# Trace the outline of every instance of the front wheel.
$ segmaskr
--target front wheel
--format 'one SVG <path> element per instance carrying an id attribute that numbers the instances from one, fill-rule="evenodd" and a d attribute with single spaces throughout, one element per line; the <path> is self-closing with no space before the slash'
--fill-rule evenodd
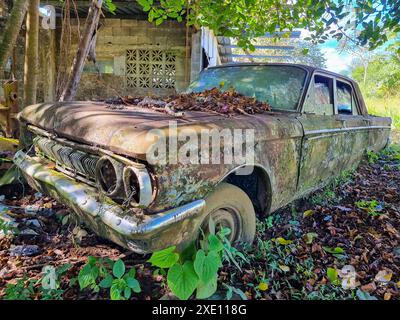
<path id="1" fill-rule="evenodd" d="M 204 218 L 202 223 L 201 228 L 204 233 L 208 233 L 211 218 L 217 231 L 222 228 L 229 228 L 231 232 L 226 238 L 234 245 L 243 242 L 251 244 L 254 240 L 256 229 L 256 217 L 254 207 L 250 199 L 245 192 L 238 187 L 227 183 L 221 183 L 213 193 L 205 199 L 206 202 Z"/>

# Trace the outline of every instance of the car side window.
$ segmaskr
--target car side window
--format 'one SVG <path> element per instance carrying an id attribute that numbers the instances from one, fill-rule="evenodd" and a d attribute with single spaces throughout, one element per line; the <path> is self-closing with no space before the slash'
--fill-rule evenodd
<path id="1" fill-rule="evenodd" d="M 356 115 L 358 114 L 355 97 L 351 85 L 345 82 L 339 81 L 337 81 L 336 87 L 338 114 L 349 115 Z"/>
<path id="2" fill-rule="evenodd" d="M 310 85 L 310 89 L 304 104 L 304 113 L 312 113 L 322 115 L 334 115 L 333 90 L 333 79 L 319 75 L 315 75 L 313 80 Z"/>

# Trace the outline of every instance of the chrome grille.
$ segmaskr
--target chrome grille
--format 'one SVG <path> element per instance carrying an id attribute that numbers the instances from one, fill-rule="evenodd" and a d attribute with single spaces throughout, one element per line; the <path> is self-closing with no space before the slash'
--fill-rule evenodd
<path id="1" fill-rule="evenodd" d="M 44 137 L 36 136 L 33 140 L 35 146 L 39 152 L 44 156 L 56 162 L 56 164 L 61 166 L 65 169 L 73 173 L 83 175 L 86 179 L 95 180 L 95 167 L 99 157 L 95 155 L 89 154 L 79 150 L 76 150 L 70 147 L 62 145 L 59 143 Z"/>

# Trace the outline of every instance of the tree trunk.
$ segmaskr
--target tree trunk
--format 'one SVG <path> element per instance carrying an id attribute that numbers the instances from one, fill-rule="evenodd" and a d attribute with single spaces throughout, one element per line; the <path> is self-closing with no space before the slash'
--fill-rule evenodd
<path id="1" fill-rule="evenodd" d="M 26 42 L 25 53 L 24 76 L 24 103 L 23 108 L 36 103 L 37 80 L 38 64 L 38 49 L 39 27 L 39 0 L 30 0 L 28 11 L 26 26 Z"/>
<path id="2" fill-rule="evenodd" d="M 364 86 L 366 85 L 367 77 L 368 67 L 369 63 L 367 62 L 365 62 L 364 65 L 364 69 L 363 82 Z"/>
<path id="3" fill-rule="evenodd" d="M 102 0 L 93 0 L 85 23 L 85 29 L 83 35 L 80 40 L 78 47 L 77 53 L 74 59 L 67 83 L 60 97 L 59 101 L 71 101 L 75 99 L 83 68 L 91 46 L 93 37 L 95 37 L 101 13 Z"/>
<path id="4" fill-rule="evenodd" d="M 28 5 L 28 0 L 15 0 L 13 6 L 10 17 L 9 18 L 4 29 L 4 33 L 0 38 L 0 75 L 8 59 L 11 54 L 14 47 L 26 13 Z"/>
<path id="5" fill-rule="evenodd" d="M 24 102 L 22 108 L 36 103 L 37 85 L 38 61 L 39 24 L 39 8 L 40 0 L 30 0 L 28 10 L 26 25 L 26 41 L 25 52 L 24 75 Z M 20 126 L 20 147 L 24 148 L 31 145 L 30 136 L 27 132 L 25 126 Z"/>

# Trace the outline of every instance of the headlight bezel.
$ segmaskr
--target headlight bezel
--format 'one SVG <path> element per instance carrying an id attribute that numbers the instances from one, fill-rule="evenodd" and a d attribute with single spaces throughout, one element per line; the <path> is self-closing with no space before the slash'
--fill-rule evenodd
<path id="1" fill-rule="evenodd" d="M 124 166 L 119 162 L 108 156 L 103 156 L 96 162 L 95 173 L 96 183 L 100 192 L 113 199 L 115 198 L 118 199 L 124 198 L 124 186 L 122 177 L 123 173 Z M 108 175 L 104 174 L 104 170 L 110 170 L 112 168 Z M 108 176 L 112 172 L 112 177 Z M 109 185 L 114 183 L 116 186 Z"/>

